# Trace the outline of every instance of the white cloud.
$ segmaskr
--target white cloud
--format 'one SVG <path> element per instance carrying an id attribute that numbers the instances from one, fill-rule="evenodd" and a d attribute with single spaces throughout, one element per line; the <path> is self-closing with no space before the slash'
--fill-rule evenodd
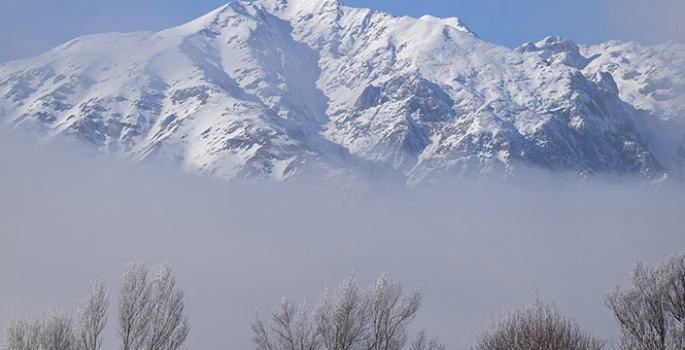
<path id="1" fill-rule="evenodd" d="M 611 27 L 616 35 L 623 39 L 636 40 L 646 44 L 654 44 L 664 42 L 670 39 L 685 41 L 685 22 L 683 18 L 685 11 L 685 2 L 681 0 L 609 0 L 608 15 Z"/>

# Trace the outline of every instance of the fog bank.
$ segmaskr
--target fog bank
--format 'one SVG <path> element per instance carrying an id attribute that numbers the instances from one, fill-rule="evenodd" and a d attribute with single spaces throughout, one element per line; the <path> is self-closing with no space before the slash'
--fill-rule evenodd
<path id="1" fill-rule="evenodd" d="M 637 259 L 654 265 L 671 253 L 685 249 L 685 196 L 682 188 L 587 182 L 510 188 L 506 186 L 465 186 L 443 191 L 386 191 L 351 204 L 317 188 L 259 183 L 227 183 L 196 177 L 153 165 L 132 165 L 105 159 L 93 160 L 93 155 L 60 144 L 41 149 L 4 138 L 0 143 L 0 272 L 0 324 L 19 314 L 27 314 L 59 305 L 73 313 L 88 285 L 96 278 L 104 278 L 113 293 L 104 350 L 116 350 L 116 284 L 125 264 L 136 257 L 152 266 L 168 260 L 178 275 L 178 286 L 184 290 L 192 329 L 187 344 L 189 349 L 252 349 L 250 324 L 256 307 L 269 311 L 284 296 L 299 302 L 304 297 L 313 305 L 324 288 L 334 288 L 353 269 L 364 287 L 384 271 L 409 289 L 420 285 L 425 297 L 412 331 L 425 327 L 428 336 L 436 336 L 451 349 L 465 349 L 492 316 L 539 294 L 556 303 L 562 312 L 577 319 L 582 327 L 608 337 L 617 333 L 610 313 L 601 303 L 605 292 L 616 283 L 623 283 Z"/>

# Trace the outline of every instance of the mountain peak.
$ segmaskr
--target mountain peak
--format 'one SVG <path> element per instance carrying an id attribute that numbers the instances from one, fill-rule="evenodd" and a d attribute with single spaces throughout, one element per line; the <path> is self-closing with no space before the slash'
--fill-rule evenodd
<path id="1" fill-rule="evenodd" d="M 462 20 L 456 17 L 444 18 L 440 18 L 430 15 L 425 15 L 418 19 L 429 22 L 454 28 L 462 32 L 470 34 L 475 35 Z"/>
<path id="2" fill-rule="evenodd" d="M 336 9 L 344 5 L 343 0 L 263 0 L 263 2 L 269 10 L 282 11 L 305 13 L 315 13 L 320 12 L 323 10 L 327 10 Z"/>
<path id="3" fill-rule="evenodd" d="M 527 53 L 531 52 L 539 55 L 543 59 L 549 63 L 558 63 L 572 67 L 581 68 L 580 65 L 582 57 L 580 53 L 578 45 L 571 40 L 558 36 L 549 36 L 537 43 L 528 42 L 515 50 L 522 53 Z"/>

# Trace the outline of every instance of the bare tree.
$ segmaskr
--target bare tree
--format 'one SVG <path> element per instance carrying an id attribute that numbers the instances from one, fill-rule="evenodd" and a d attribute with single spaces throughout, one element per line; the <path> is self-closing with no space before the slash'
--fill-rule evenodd
<path id="1" fill-rule="evenodd" d="M 256 319 L 252 326 L 255 335 L 253 339 L 257 345 L 257 350 L 318 350 L 321 346 L 321 342 L 318 331 L 313 323 L 310 319 L 306 302 L 303 302 L 297 307 L 286 299 L 283 299 L 279 307 L 272 310 L 271 315 L 272 326 L 268 329 L 258 311 Z"/>
<path id="2" fill-rule="evenodd" d="M 59 308 L 54 309 L 40 314 L 27 317 L 19 317 L 9 322 L 5 330 L 5 350 L 72 350 L 76 348 L 76 343 L 72 324 L 72 320 L 65 311 Z"/>
<path id="3" fill-rule="evenodd" d="M 685 348 L 685 255 L 679 254 L 670 256 L 663 264 L 654 268 L 649 268 L 638 262 L 633 269 L 629 281 L 629 285 L 623 290 L 616 286 L 607 294 L 605 303 L 611 309 L 617 322 L 621 328 L 621 349 L 630 349 L 661 350 L 681 349 Z"/>
<path id="4" fill-rule="evenodd" d="M 599 350 L 604 347 L 605 341 L 582 331 L 575 321 L 561 314 L 553 304 L 547 304 L 539 298 L 531 304 L 513 309 L 510 313 L 502 315 L 491 325 L 483 331 L 475 343 L 471 346 L 471 350 L 521 350 L 544 349 L 583 350 Z"/>
<path id="5" fill-rule="evenodd" d="M 184 310 L 183 293 L 176 285 L 176 277 L 168 263 L 157 267 L 151 281 L 148 277 L 149 271 L 145 264 L 136 260 L 126 265 L 125 270 L 120 280 L 118 320 L 119 324 L 119 334 L 123 350 L 179 350 L 190 332 L 189 320 Z M 102 334 L 107 322 L 107 311 L 109 304 L 109 294 L 103 281 L 95 281 L 80 304 L 77 313 L 79 328 L 74 329 L 71 317 L 62 309 L 57 309 L 38 315 L 17 318 L 8 323 L 5 329 L 5 344 L 3 350 L 100 350 L 102 343 Z"/>
<path id="6" fill-rule="evenodd" d="M 365 300 L 360 289 L 354 273 L 350 273 L 335 291 L 332 297 L 327 291 L 322 296 L 314 312 L 314 319 L 318 330 L 322 337 L 324 345 L 327 350 L 349 350 L 356 349 L 359 343 L 363 342 L 365 338 L 367 329 L 367 312 Z"/>
<path id="7" fill-rule="evenodd" d="M 99 350 L 102 345 L 102 336 L 101 334 L 107 323 L 107 311 L 109 304 L 109 296 L 107 288 L 103 281 L 97 280 L 91 284 L 86 296 L 82 299 L 77 311 L 77 316 L 79 324 L 78 335 L 81 350 Z"/>
<path id="8" fill-rule="evenodd" d="M 145 264 L 137 260 L 127 264 L 119 284 L 119 336 L 122 342 L 122 350 L 138 350 L 142 349 L 148 334 L 150 321 L 149 302 L 151 293 L 148 278 L 148 269 Z"/>
<path id="9" fill-rule="evenodd" d="M 71 317 L 62 309 L 58 308 L 28 317 L 20 317 L 10 322 L 6 328 L 6 350 L 99 350 L 101 339 L 100 335 L 106 323 L 106 313 L 108 302 L 107 290 L 103 282 L 97 281 L 91 285 L 88 293 L 81 302 L 78 311 L 79 329 L 74 329 Z"/>
<path id="10" fill-rule="evenodd" d="M 10 321 L 5 328 L 5 345 L 4 350 L 34 350 L 39 348 L 41 332 L 40 318 L 36 315 L 32 316 L 20 316 Z"/>
<path id="11" fill-rule="evenodd" d="M 180 348 L 188 335 L 190 327 L 188 317 L 184 312 L 183 292 L 176 287 L 176 277 L 171 268 L 168 264 L 163 264 L 156 269 L 156 272 L 151 284 L 149 304 L 149 317 L 145 318 L 149 320 L 149 332 L 145 348 L 148 350 L 176 350 Z"/>
<path id="12" fill-rule="evenodd" d="M 661 281 L 660 271 L 647 269 L 643 264 L 639 263 L 633 269 L 630 279 L 631 286 L 622 291 L 617 285 L 606 297 L 606 304 L 612 311 L 621 329 L 621 349 L 666 349 L 667 317 L 663 297 L 665 285 Z"/>
<path id="13" fill-rule="evenodd" d="M 662 288 L 665 290 L 666 307 L 669 318 L 669 329 L 667 332 L 670 346 L 673 348 L 685 349 L 685 254 L 671 254 L 661 268 L 661 274 L 664 279 L 665 287 Z"/>
<path id="14" fill-rule="evenodd" d="M 390 281 L 387 275 L 381 275 L 375 283 L 365 293 L 360 289 L 354 273 L 350 273 L 347 277 L 331 295 L 327 290 L 321 297 L 310 318 L 305 303 L 297 307 L 284 299 L 279 307 L 273 310 L 271 316 L 271 325 L 268 325 L 258 312 L 252 327 L 255 334 L 253 339 L 257 345 L 257 350 L 317 350 L 321 348 L 328 350 L 398 350 L 406 344 L 408 323 L 413 319 L 420 305 L 421 295 L 418 289 L 404 295 L 399 282 Z M 442 350 L 437 348 L 430 350 Z"/>
<path id="15" fill-rule="evenodd" d="M 255 320 L 251 326 L 254 333 L 252 340 L 256 343 L 256 350 L 276 350 L 287 349 L 287 347 L 282 347 L 274 341 L 270 332 L 259 310 L 256 311 Z"/>
<path id="16" fill-rule="evenodd" d="M 421 292 L 417 289 L 410 293 L 402 295 L 402 287 L 398 281 L 391 282 L 387 274 L 382 274 L 371 287 L 367 294 L 367 300 L 369 316 L 370 332 L 367 338 L 367 350 L 399 350 L 404 346 L 407 340 L 407 325 L 415 316 L 419 308 L 421 300 Z"/>
<path id="17" fill-rule="evenodd" d="M 436 337 L 434 337 L 429 340 L 426 335 L 424 330 L 421 330 L 417 335 L 412 342 L 410 346 L 410 350 L 445 350 L 446 348 L 444 344 L 439 343 Z"/>
<path id="18" fill-rule="evenodd" d="M 74 349 L 76 344 L 73 327 L 72 318 L 62 309 L 56 308 L 43 314 L 40 318 L 40 350 L 70 350 Z"/>

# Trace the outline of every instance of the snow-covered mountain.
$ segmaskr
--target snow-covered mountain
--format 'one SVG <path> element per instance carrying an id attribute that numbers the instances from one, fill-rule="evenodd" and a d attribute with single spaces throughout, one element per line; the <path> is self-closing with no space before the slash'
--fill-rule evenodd
<path id="1" fill-rule="evenodd" d="M 648 48 L 635 42 L 612 41 L 595 46 L 579 46 L 567 39 L 556 37 L 549 37 L 536 44 L 529 43 L 517 49 L 517 51 L 536 55 L 550 62 L 559 63 L 579 69 L 587 77 L 606 89 L 615 90 L 620 99 L 637 111 L 629 116 L 649 142 L 651 151 L 658 159 L 673 175 L 680 174 L 685 164 L 685 44 L 670 42 Z"/>
<path id="2" fill-rule="evenodd" d="M 258 0 L 232 2 L 188 24 L 155 33 L 104 34 L 81 37 L 36 57 L 0 65 L 0 122 L 9 130 L 22 130 L 48 139 L 61 136 L 85 141 L 103 152 L 141 160 L 154 156 L 180 164 L 186 169 L 220 177 L 291 179 L 310 172 L 343 178 L 391 176 L 410 185 L 437 183 L 454 176 L 513 177 L 522 165 L 583 174 L 639 175 L 651 179 L 681 170 L 685 156 L 685 114 L 681 96 L 685 90 L 685 45 L 673 43 L 652 47 L 617 42 L 580 47 L 570 41 L 553 37 L 513 50 L 483 41 L 456 18 L 443 19 L 427 16 L 416 19 L 345 6 L 340 0 Z"/>

